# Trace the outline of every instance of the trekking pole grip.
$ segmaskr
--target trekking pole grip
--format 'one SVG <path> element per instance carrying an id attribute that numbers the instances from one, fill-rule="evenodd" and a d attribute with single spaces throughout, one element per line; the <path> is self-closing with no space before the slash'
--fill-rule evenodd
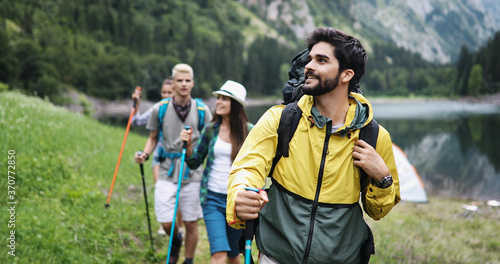
<path id="1" fill-rule="evenodd" d="M 135 153 L 139 156 L 140 156 L 145 153 L 145 152 L 144 152 L 141 150 L 140 150 Z M 147 157 L 146 156 L 145 160 L 146 162 L 149 158 L 149 156 L 146 152 Z M 141 170 L 143 173 L 143 164 L 138 164 L 140 165 L 142 169 Z"/>
<path id="2" fill-rule="evenodd" d="M 183 149 L 186 149 L 187 147 L 188 141 L 183 141 Z M 189 130 L 190 128 L 190 126 L 185 126 L 184 128 L 185 130 Z"/>
<path id="3" fill-rule="evenodd" d="M 136 104 L 138 99 L 136 98 L 134 98 L 133 101 L 133 107 L 135 110 Z M 142 88 L 139 86 L 136 87 L 136 92 L 137 90 L 142 91 Z"/>
<path id="4" fill-rule="evenodd" d="M 256 219 L 252 220 L 247 220 L 245 224 L 245 254 L 244 258 L 245 260 L 245 264 L 249 264 L 254 262 L 252 261 L 251 260 L 251 254 L 252 242 L 255 230 L 254 231 L 255 223 Z M 248 191 L 253 191 L 257 193 L 261 191 L 257 188 L 251 187 L 245 187 L 244 189 Z"/>
<path id="5" fill-rule="evenodd" d="M 252 219 L 254 220 L 246 220 L 245 229 L 245 239 L 248 240 L 253 240 L 254 230 L 254 223 L 256 219 Z M 258 188 L 250 187 L 245 187 L 244 189 L 248 191 L 253 191 L 257 193 L 261 192 L 260 191 Z"/>

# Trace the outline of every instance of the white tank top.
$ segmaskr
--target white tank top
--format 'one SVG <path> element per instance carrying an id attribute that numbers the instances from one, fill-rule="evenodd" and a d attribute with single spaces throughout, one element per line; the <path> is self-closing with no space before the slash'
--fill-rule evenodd
<path id="1" fill-rule="evenodd" d="M 208 179 L 208 190 L 218 193 L 227 194 L 228 177 L 230 172 L 231 166 L 232 165 L 230 156 L 232 144 L 225 142 L 218 137 L 215 143 L 214 148 L 214 158 L 211 170 Z"/>

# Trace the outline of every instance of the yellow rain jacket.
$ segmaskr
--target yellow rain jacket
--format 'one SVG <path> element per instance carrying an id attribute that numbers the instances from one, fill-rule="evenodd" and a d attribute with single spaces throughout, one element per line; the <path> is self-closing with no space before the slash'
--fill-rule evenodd
<path id="1" fill-rule="evenodd" d="M 302 111 L 302 117 L 290 143 L 290 157 L 282 157 L 276 166 L 272 176 L 273 182 L 268 192 L 269 202 L 261 208 L 256 238 L 257 245 L 260 251 L 282 263 L 358 263 L 361 245 L 367 240 L 369 232 L 359 206 L 360 192 L 364 211 L 373 219 L 378 220 L 385 216 L 400 200 L 399 181 L 389 133 L 380 125 L 376 148 L 377 153 L 385 160 L 393 178 L 393 184 L 384 190 L 371 183 L 371 177 L 360 187 L 360 169 L 353 164 L 352 150 L 359 137 L 359 128 L 369 123 L 373 117 L 372 105 L 360 94 L 350 93 L 350 106 L 347 113 L 345 124 L 335 132 L 331 133 L 331 121 L 321 128 L 310 121 L 312 118 L 313 96 L 303 95 L 298 104 Z M 269 173 L 276 150 L 278 138 L 277 130 L 284 105 L 279 105 L 269 109 L 261 118 L 249 134 L 233 164 L 228 183 L 227 214 L 227 221 L 233 228 L 243 228 L 245 223 L 236 216 L 234 209 L 236 194 L 246 186 L 262 188 Z"/>

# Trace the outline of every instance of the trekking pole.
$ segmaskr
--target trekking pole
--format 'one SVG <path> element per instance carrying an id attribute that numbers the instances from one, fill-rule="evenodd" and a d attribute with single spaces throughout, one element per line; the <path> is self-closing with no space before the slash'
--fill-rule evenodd
<path id="1" fill-rule="evenodd" d="M 168 252 L 167 257 L 166 264 L 168 264 L 170 259 L 171 250 L 176 221 L 176 216 L 178 207 L 179 197 L 181 187 L 185 159 L 186 153 L 187 144 L 188 142 L 187 141 L 183 141 L 183 146 L 181 158 L 181 163 L 178 180 L 177 188 L 176 199 L 173 218 L 170 235 Z M 188 126 L 183 127 L 187 130 L 191 128 Z"/>
<path id="2" fill-rule="evenodd" d="M 251 262 L 252 256 L 251 254 L 252 242 L 254 234 L 254 228 L 255 220 L 248 220 L 246 221 L 245 230 L 245 254 L 244 258 L 245 260 L 245 264 L 249 264 L 254 262 Z M 252 187 L 245 187 L 245 190 L 253 191 L 259 193 L 260 191 L 259 189 Z"/>
<path id="3" fill-rule="evenodd" d="M 144 169 L 143 164 L 139 164 L 142 177 L 143 190 L 144 194 L 146 210 L 148 222 L 148 226 L 150 239 L 152 252 L 154 252 L 153 241 L 151 228 L 149 211 L 148 204 L 147 194 L 145 180 L 144 173 Z M 138 151 L 137 154 L 138 156 L 142 155 L 143 152 L 142 151 Z"/>
<path id="4" fill-rule="evenodd" d="M 130 129 L 132 118 L 135 113 L 135 107 L 137 102 L 137 98 L 134 98 L 133 102 L 133 106 L 129 116 L 125 134 L 122 144 L 117 163 L 115 169 L 113 178 L 105 207 L 107 209 L 109 206 L 109 204 L 112 193 L 116 178 L 117 174 L 120 164 L 123 152 L 128 134 L 128 133 Z M 136 90 L 142 90 L 142 88 L 138 86 L 137 85 Z"/>

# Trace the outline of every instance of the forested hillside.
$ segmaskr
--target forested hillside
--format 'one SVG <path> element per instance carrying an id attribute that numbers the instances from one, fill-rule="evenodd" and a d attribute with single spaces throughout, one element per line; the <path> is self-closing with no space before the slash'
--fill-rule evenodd
<path id="1" fill-rule="evenodd" d="M 294 54 L 286 47 L 280 46 L 275 39 L 268 38 L 256 31 L 253 43 L 246 43 L 242 28 L 250 18 L 244 18 L 238 10 L 242 8 L 232 0 L 202 1 L 184 1 L 180 0 L 158 1 L 153 0 L 139 1 L 98 1 L 94 0 L 76 1 L 57 1 L 53 0 L 35 1 L 8 1 L 2 0 L 0 4 L 1 15 L 0 52 L 0 81 L 42 97 L 55 97 L 66 87 L 73 87 L 86 94 L 112 99 L 130 96 L 130 92 L 137 84 L 152 92 L 147 96 L 154 100 L 162 80 L 168 76 L 173 65 L 179 62 L 193 64 L 197 88 L 194 92 L 196 96 L 205 97 L 228 78 L 242 82 L 251 79 L 256 93 L 268 93 L 273 92 L 270 88 L 281 84 L 281 80 L 275 80 L 281 65 Z M 272 54 L 272 58 L 262 59 Z"/>
<path id="2" fill-rule="evenodd" d="M 148 100 L 159 100 L 158 90 L 163 79 L 168 76 L 173 65 L 180 62 L 190 63 L 195 71 L 195 82 L 194 96 L 207 97 L 227 79 L 243 82 L 249 91 L 249 96 L 280 96 L 282 85 L 286 78 L 291 58 L 303 48 L 303 38 L 296 34 L 297 26 L 288 27 L 285 22 L 271 23 L 260 17 L 256 8 L 247 8 L 238 0 L 199 0 L 193 1 L 171 0 L 86 0 L 80 1 L 34 0 L 20 0 L 16 1 L 0 0 L 0 89 L 19 89 L 29 94 L 47 98 L 59 104 L 64 104 L 63 91 L 71 89 L 90 95 L 107 99 L 127 98 L 136 86 L 144 87 Z M 369 57 L 367 72 L 361 83 L 363 91 L 371 95 L 406 95 L 451 96 L 498 92 L 498 73 L 500 42 L 498 33 L 495 40 L 477 52 L 464 47 L 458 64 L 433 64 L 410 52 L 374 34 L 368 36 L 356 34 L 356 19 L 348 11 L 351 5 L 350 1 L 335 1 L 327 5 L 332 14 L 318 11 L 325 8 L 324 1 L 302 1 L 305 5 L 291 5 L 288 18 L 297 25 L 311 23 L 311 13 L 314 20 L 341 29 L 360 38 L 368 51 Z M 274 6 L 278 10 L 285 10 L 280 6 Z M 281 1 L 292 4 L 298 1 Z"/>

